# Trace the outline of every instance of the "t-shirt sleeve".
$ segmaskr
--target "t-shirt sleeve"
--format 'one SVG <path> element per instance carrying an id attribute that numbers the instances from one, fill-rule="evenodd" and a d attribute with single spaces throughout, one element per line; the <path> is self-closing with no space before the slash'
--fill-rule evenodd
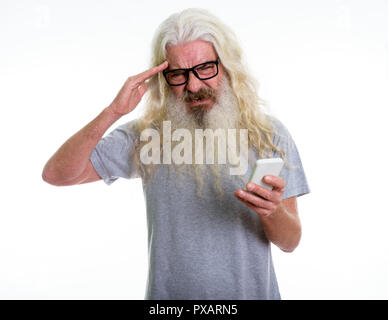
<path id="1" fill-rule="evenodd" d="M 286 127 L 277 119 L 273 121 L 275 132 L 273 136 L 273 144 L 284 150 L 286 159 L 285 164 L 279 175 L 286 181 L 286 188 L 282 198 L 284 199 L 296 196 L 297 197 L 301 196 L 310 192 L 310 190 L 299 153 L 295 143 Z M 274 157 L 281 157 L 281 152 L 276 151 Z"/>
<path id="2" fill-rule="evenodd" d="M 110 185 L 120 177 L 128 179 L 140 177 L 138 171 L 135 160 L 135 150 L 136 128 L 136 122 L 134 120 L 118 127 L 100 140 L 92 152 L 90 160 L 96 171 L 104 181 L 106 184 Z"/>

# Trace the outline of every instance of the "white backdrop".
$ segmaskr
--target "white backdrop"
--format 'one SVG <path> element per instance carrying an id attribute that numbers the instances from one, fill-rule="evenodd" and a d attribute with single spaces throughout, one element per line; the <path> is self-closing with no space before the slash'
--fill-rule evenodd
<path id="1" fill-rule="evenodd" d="M 287 126 L 298 145 L 312 193 L 297 200 L 304 231 L 300 245 L 291 255 L 273 247 L 273 256 L 283 299 L 388 299 L 388 210 L 386 204 L 387 159 L 388 57 L 388 2 L 384 0 L 322 0 L 196 1 L 96 1 L 0 0 L 0 42 L 1 168 L 2 174 L 0 212 L 0 299 L 144 299 L 147 270 L 147 242 L 145 208 L 140 180 L 119 180 L 109 187 L 102 182 L 70 187 L 53 187 L 41 181 L 41 172 L 46 161 L 65 140 L 91 120 L 112 101 L 127 77 L 147 69 L 149 64 L 150 44 L 155 28 L 171 13 L 193 6 L 209 9 L 232 27 L 240 39 L 250 67 L 260 82 L 260 95 L 269 102 L 274 114 Z M 133 113 L 122 119 L 111 128 L 137 117 L 141 104 Z"/>

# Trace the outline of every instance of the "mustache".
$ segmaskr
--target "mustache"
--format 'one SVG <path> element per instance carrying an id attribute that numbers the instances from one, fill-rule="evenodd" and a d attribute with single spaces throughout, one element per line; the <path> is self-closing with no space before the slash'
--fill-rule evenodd
<path id="1" fill-rule="evenodd" d="M 215 90 L 211 88 L 201 88 L 200 90 L 196 92 L 186 91 L 183 93 L 182 100 L 185 102 L 191 102 L 199 100 L 211 99 L 214 101 L 216 101 L 217 96 Z"/>

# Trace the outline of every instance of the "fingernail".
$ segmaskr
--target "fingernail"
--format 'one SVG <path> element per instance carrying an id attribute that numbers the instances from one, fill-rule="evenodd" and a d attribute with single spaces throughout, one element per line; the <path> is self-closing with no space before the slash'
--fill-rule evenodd
<path id="1" fill-rule="evenodd" d="M 247 189 L 250 191 L 252 191 L 254 189 L 254 185 L 252 183 L 248 183 L 247 185 Z"/>

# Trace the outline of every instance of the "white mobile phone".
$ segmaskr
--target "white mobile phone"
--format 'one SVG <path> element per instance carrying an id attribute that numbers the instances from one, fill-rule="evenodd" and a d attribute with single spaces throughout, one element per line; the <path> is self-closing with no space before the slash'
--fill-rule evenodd
<path id="1" fill-rule="evenodd" d="M 282 159 L 280 158 L 269 158 L 267 159 L 261 159 L 257 160 L 251 174 L 249 181 L 261 186 L 262 186 L 270 190 L 272 190 L 273 187 L 267 184 L 262 181 L 264 176 L 266 175 L 270 175 L 279 176 L 279 174 L 282 168 L 284 163 Z"/>

